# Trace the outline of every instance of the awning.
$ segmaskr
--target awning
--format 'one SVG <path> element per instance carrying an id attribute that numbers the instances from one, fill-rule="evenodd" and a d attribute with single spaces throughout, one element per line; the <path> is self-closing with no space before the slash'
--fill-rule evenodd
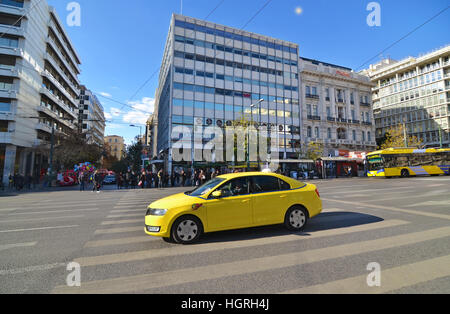
<path id="1" fill-rule="evenodd" d="M 277 163 L 314 163 L 314 161 L 312 160 L 307 160 L 285 159 L 281 159 L 279 160 L 270 160 L 270 162 Z"/>
<path id="2" fill-rule="evenodd" d="M 357 158 L 339 157 L 323 157 L 319 159 L 323 161 L 335 161 L 350 162 L 354 161 L 359 162 L 363 162 L 364 160 L 365 159 Z"/>

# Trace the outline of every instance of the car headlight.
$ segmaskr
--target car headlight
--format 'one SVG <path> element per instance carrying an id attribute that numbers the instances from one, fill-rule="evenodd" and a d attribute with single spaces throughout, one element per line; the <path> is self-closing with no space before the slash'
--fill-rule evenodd
<path id="1" fill-rule="evenodd" d="M 149 208 L 147 211 L 146 216 L 150 215 L 155 216 L 162 216 L 166 214 L 167 213 L 167 209 L 157 209 Z"/>

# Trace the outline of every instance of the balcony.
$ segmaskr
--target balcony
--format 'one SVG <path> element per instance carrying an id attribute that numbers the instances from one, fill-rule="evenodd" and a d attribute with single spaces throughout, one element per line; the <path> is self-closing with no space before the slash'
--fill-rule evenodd
<path id="1" fill-rule="evenodd" d="M 64 95 L 74 106 L 78 108 L 79 104 L 78 101 L 73 98 L 61 83 L 52 76 L 51 73 L 46 70 L 45 70 L 41 72 L 41 75 L 45 77 L 53 83 Z"/>
<path id="2" fill-rule="evenodd" d="M 6 98 L 17 99 L 17 91 L 13 90 L 0 90 L 0 98 Z"/>
<path id="3" fill-rule="evenodd" d="M 356 124 L 360 124 L 360 121 L 358 120 L 349 120 L 349 123 Z"/>
<path id="4" fill-rule="evenodd" d="M 60 67 L 60 66 L 56 60 L 48 53 L 46 52 L 44 55 L 44 59 L 46 59 L 53 67 L 64 80 L 72 89 L 75 94 L 79 95 L 79 91 L 77 88 L 62 70 Z M 76 80 L 77 82 L 78 84 L 78 80 Z"/>
<path id="5" fill-rule="evenodd" d="M 347 119 L 343 118 L 337 118 L 336 121 L 340 123 L 346 123 L 349 121 Z"/>
<path id="6" fill-rule="evenodd" d="M 338 103 L 345 103 L 344 99 L 340 98 L 337 98 L 336 101 Z"/>
<path id="7" fill-rule="evenodd" d="M 79 74 L 81 71 L 78 64 L 76 60 L 75 60 L 77 57 L 73 55 L 71 49 L 66 45 L 66 41 L 64 41 L 58 29 L 52 20 L 51 19 L 48 23 L 48 27 L 52 29 L 52 30 L 59 42 L 59 46 L 60 44 L 64 50 L 64 51 L 68 56 L 71 62 L 74 66 L 76 70 L 77 70 Z M 50 38 L 47 39 L 52 41 L 54 41 Z M 54 44 L 56 44 L 55 41 Z"/>
<path id="8" fill-rule="evenodd" d="M 374 124 L 371 122 L 367 122 L 363 121 L 362 124 L 362 125 L 371 126 Z"/>
<path id="9" fill-rule="evenodd" d="M 0 46 L 0 54 L 13 55 L 11 56 L 22 57 L 23 55 L 23 51 L 21 48 L 15 47 L 4 46 Z"/>
<path id="10" fill-rule="evenodd" d="M 336 122 L 336 118 L 332 117 L 327 117 L 327 121 L 332 122 Z"/>
<path id="11" fill-rule="evenodd" d="M 13 77 L 18 78 L 19 76 L 18 71 L 18 67 L 19 65 L 14 66 L 0 65 L 0 76 Z"/>
<path id="12" fill-rule="evenodd" d="M 307 98 L 314 99 L 318 99 L 320 98 L 319 95 L 313 94 L 306 94 L 305 97 Z"/>
<path id="13" fill-rule="evenodd" d="M 42 105 L 41 105 L 37 107 L 37 111 L 40 112 L 41 112 L 47 115 L 70 128 L 73 129 L 75 128 L 75 125 L 68 120 L 64 118 L 59 116 L 57 113 L 46 107 Z"/>
<path id="14" fill-rule="evenodd" d="M 369 107 L 372 105 L 369 103 L 364 102 L 360 102 L 360 106 Z"/>
<path id="15" fill-rule="evenodd" d="M 10 132 L 0 132 L 0 143 L 5 144 L 12 144 L 12 133 Z"/>
<path id="16" fill-rule="evenodd" d="M 309 115 L 308 114 L 307 119 L 311 120 L 320 121 L 321 119 L 321 117 L 316 115 Z"/>
<path id="17" fill-rule="evenodd" d="M 52 127 L 46 124 L 42 123 L 37 123 L 35 127 L 36 130 L 39 130 L 44 132 L 49 133 L 51 134 L 52 132 Z"/>
<path id="18" fill-rule="evenodd" d="M 44 87 L 41 87 L 40 92 L 42 94 L 46 96 L 72 116 L 75 120 L 76 119 L 78 118 L 77 114 L 73 111 L 60 99 L 54 95 L 51 91 Z"/>
<path id="19" fill-rule="evenodd" d="M 10 25 L 0 25 L 0 33 L 5 34 L 21 37 L 24 37 L 24 31 L 23 27 L 19 27 Z"/>
<path id="20" fill-rule="evenodd" d="M 7 121 L 15 121 L 16 116 L 15 115 L 14 113 L 10 112 L 0 112 L 0 120 Z"/>

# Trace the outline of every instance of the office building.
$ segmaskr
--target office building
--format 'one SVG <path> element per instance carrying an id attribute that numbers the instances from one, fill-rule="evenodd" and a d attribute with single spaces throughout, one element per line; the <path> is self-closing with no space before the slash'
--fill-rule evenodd
<path id="1" fill-rule="evenodd" d="M 173 15 L 170 26 L 160 73 L 158 89 L 156 95 L 156 107 L 158 126 L 156 134 L 158 156 L 166 161 L 166 167 L 170 172 L 172 167 L 181 166 L 186 167 L 187 163 L 179 165 L 172 163 L 171 148 L 174 140 L 170 136 L 173 128 L 181 125 L 193 130 L 195 124 L 205 127 L 212 125 L 222 128 L 229 126 L 243 117 L 258 124 L 278 128 L 280 135 L 280 157 L 285 158 L 295 153 L 291 141 L 300 141 L 300 118 L 298 60 L 298 45 L 293 43 L 179 15 Z M 251 110 L 252 103 L 259 105 Z M 194 137 L 191 141 L 194 148 Z M 195 153 L 192 149 L 192 160 Z"/>
<path id="2" fill-rule="evenodd" d="M 424 147 L 450 147 L 450 141 L 449 131 L 450 115 L 450 45 L 416 57 L 408 57 L 399 61 L 387 59 L 373 65 L 363 72 L 371 78 L 372 82 L 376 85 L 373 89 L 373 105 L 376 129 L 376 139 L 381 141 L 387 130 L 401 124 L 405 125 L 408 135 L 416 136 L 422 143 Z"/>
<path id="3" fill-rule="evenodd" d="M 48 168 L 48 149 L 52 134 L 64 134 L 77 128 L 78 110 L 80 59 L 63 26 L 55 10 L 44 1 L 32 0 L 0 0 L 0 74 L 0 174 L 3 179 L 3 183 L 7 183 L 10 174 L 19 173 L 23 175 L 32 174 L 37 175 Z M 21 15 L 25 16 L 19 21 Z"/>
<path id="4" fill-rule="evenodd" d="M 103 146 L 104 142 L 104 135 L 106 123 L 104 113 L 104 109 L 96 95 L 92 93 L 89 89 L 82 85 L 80 88 L 79 105 L 79 115 L 78 124 L 79 132 L 81 135 L 86 137 L 87 142 L 91 144 L 95 144 L 99 146 Z"/>

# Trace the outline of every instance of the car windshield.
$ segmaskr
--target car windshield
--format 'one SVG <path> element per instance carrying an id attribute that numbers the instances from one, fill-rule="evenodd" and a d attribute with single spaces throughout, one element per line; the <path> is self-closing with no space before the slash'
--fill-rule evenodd
<path id="1" fill-rule="evenodd" d="M 192 191 L 184 193 L 187 195 L 194 196 L 199 196 L 203 195 L 207 193 L 212 189 L 225 180 L 226 179 L 219 178 L 215 178 L 211 180 L 200 186 L 194 190 Z"/>

